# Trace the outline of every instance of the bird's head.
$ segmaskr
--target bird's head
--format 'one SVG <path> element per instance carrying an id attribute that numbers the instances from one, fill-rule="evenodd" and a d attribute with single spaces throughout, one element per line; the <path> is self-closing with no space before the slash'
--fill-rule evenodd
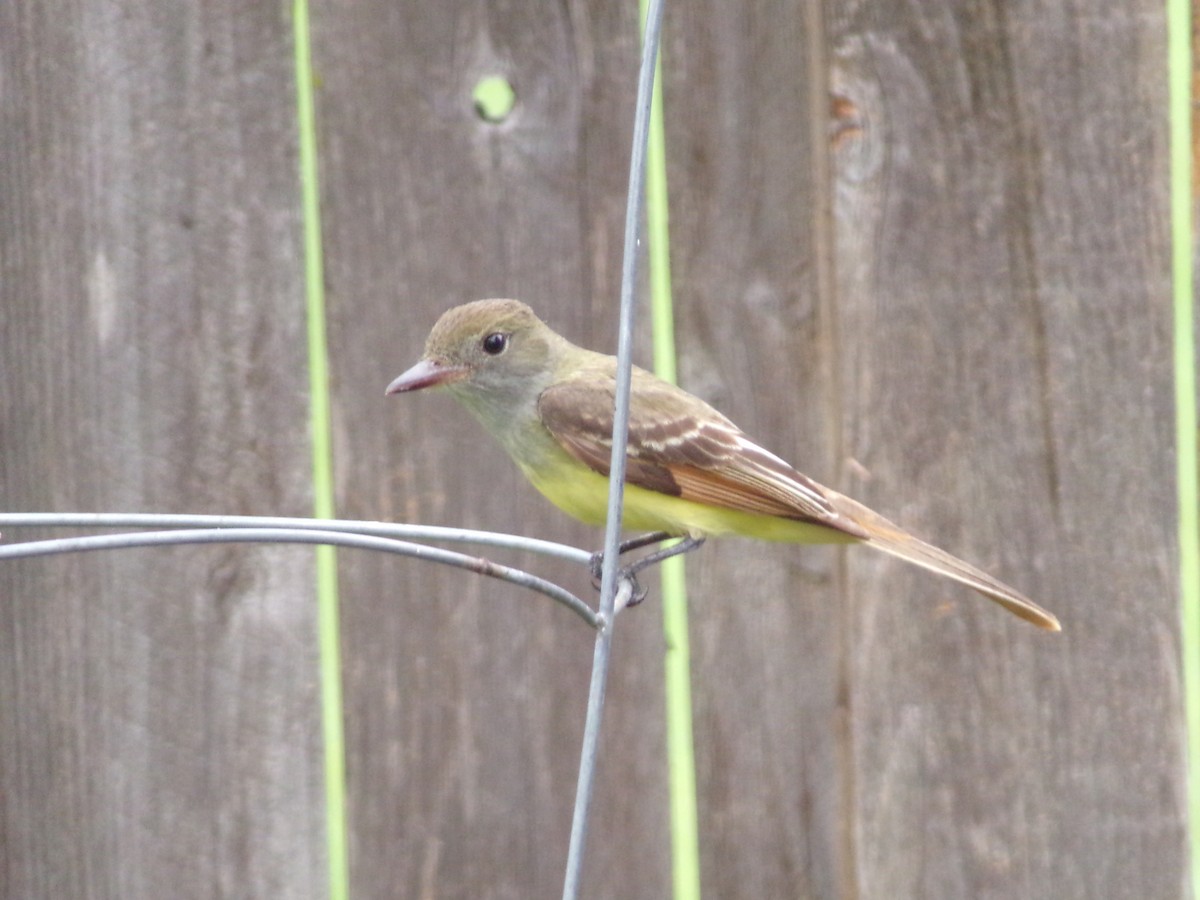
<path id="1" fill-rule="evenodd" d="M 388 395 L 418 390 L 429 387 L 446 387 L 463 401 L 487 398 L 512 401 L 539 392 L 553 379 L 559 354 L 566 343 L 540 320 L 526 304 L 511 299 L 489 299 L 477 301 L 453 308 L 444 313 L 431 330 L 421 360 L 389 384 L 386 390 Z"/>

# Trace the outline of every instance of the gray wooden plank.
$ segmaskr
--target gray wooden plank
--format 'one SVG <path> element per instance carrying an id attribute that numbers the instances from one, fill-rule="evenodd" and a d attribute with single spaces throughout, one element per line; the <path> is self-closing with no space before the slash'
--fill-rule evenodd
<path id="1" fill-rule="evenodd" d="M 52 10 L 37 4 L 6 4 L 0 14 L 0 112 L 4 145 L 0 166 L 0 501 L 10 510 L 115 510 L 306 514 L 311 509 L 289 26 L 274 7 L 235 3 L 82 5 Z M 0 847 L 0 895 L 27 898 L 97 897 L 324 896 L 326 879 L 311 550 L 224 547 L 193 550 L 143 551 L 10 563 L 0 567 Z"/>
<path id="2" fill-rule="evenodd" d="M 498 529 L 598 546 L 600 531 L 577 526 L 539 497 L 475 423 L 446 396 L 383 397 L 384 385 L 418 357 L 427 331 L 444 308 L 483 296 L 516 296 L 532 304 L 552 325 L 585 345 L 613 348 L 636 57 L 635 7 L 624 3 L 492 5 L 373 2 L 352 7 L 320 3 L 313 11 L 320 108 L 337 432 L 338 510 L 345 515 Z M 342 567 L 353 891 L 364 896 L 513 897 L 553 896 L 561 890 L 593 638 L 575 619 L 547 602 L 458 573 L 368 557 Z M 585 885 L 589 896 L 663 896 L 668 889 L 665 776 L 662 760 L 660 630 L 653 604 L 620 622 Z M 517 93 L 512 118 L 495 126 L 476 117 L 470 95 L 478 78 L 506 74 Z M 592 591 L 583 572 L 516 557 L 586 596 Z"/>
<path id="3" fill-rule="evenodd" d="M 833 378 L 829 277 L 825 134 L 826 96 L 819 78 L 824 53 L 812 11 L 756 3 L 718 3 L 680 4 L 668 10 L 665 91 L 674 285 L 677 310 L 681 384 L 724 411 L 752 436 L 820 481 L 832 482 L 837 476 L 838 401 Z M 703 886 L 711 896 L 846 897 L 843 817 L 847 801 L 843 655 L 847 639 L 837 554 L 828 548 L 782 547 L 731 538 L 713 541 L 689 558 Z"/>
<path id="4" fill-rule="evenodd" d="M 1064 635 L 1040 635 L 960 591 L 864 553 L 848 557 L 854 615 L 851 690 L 855 874 L 862 897 L 1164 897 L 1189 895 L 1184 837 L 1185 780 L 1176 587 L 1169 330 L 1164 25 L 1159 5 L 984 5 L 940 3 L 829 7 L 835 110 L 837 290 L 849 489 L 915 529 L 1019 585 L 1062 616 Z"/>

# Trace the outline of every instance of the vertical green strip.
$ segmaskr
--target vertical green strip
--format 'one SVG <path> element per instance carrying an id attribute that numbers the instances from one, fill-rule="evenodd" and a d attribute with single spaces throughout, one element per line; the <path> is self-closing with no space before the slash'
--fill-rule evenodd
<path id="1" fill-rule="evenodd" d="M 1189 826 L 1193 880 L 1193 897 L 1200 896 L 1200 840 L 1196 839 L 1200 828 L 1200 493 L 1197 482 L 1198 473 L 1193 294 L 1192 228 L 1191 41 L 1191 12 L 1189 0 L 1168 0 L 1171 213 L 1174 326 L 1174 371 L 1177 427 L 1176 444 L 1179 517 L 1183 660 L 1188 738 Z"/>
<path id="2" fill-rule="evenodd" d="M 665 697 L 672 859 L 673 889 L 675 900 L 698 900 L 701 894 L 698 824 L 690 678 L 690 653 L 684 558 L 679 556 L 665 560 L 661 566 L 665 644 Z M 646 215 L 655 373 L 673 384 L 677 378 L 669 246 L 668 201 L 662 95 L 663 70 L 660 62 L 654 88 L 648 139 Z M 647 0 L 641 0 L 641 15 L 644 23 Z"/>
<path id="3" fill-rule="evenodd" d="M 305 280 L 312 433 L 314 513 L 319 518 L 334 517 L 330 407 L 319 192 L 308 0 L 294 0 L 293 16 L 303 227 Z M 333 547 L 323 546 L 316 550 L 318 629 L 327 823 L 327 846 L 331 900 L 348 900 L 349 892 L 345 790 L 345 762 L 341 684 L 336 557 Z"/>

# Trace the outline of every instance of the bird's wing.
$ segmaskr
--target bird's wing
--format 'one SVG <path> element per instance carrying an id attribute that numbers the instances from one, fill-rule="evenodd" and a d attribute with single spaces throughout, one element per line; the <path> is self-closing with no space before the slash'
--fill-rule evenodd
<path id="1" fill-rule="evenodd" d="M 734 424 L 703 402 L 635 368 L 631 397 L 626 479 L 629 484 L 709 505 L 815 523 L 853 536 L 892 555 L 968 585 L 1023 618 L 1051 631 L 1060 630 L 1057 619 L 1025 596 L 973 566 L 917 538 L 861 504 L 824 487 L 749 440 Z M 542 423 L 569 455 L 607 477 L 611 458 L 614 385 L 612 377 L 590 373 L 558 383 L 543 392 L 537 404 Z"/>
<path id="2" fill-rule="evenodd" d="M 864 539 L 867 535 L 861 527 L 835 509 L 822 486 L 748 439 L 735 425 L 703 401 L 640 370 L 635 370 L 631 394 L 625 483 L 712 506 L 815 523 Z M 608 475 L 611 458 L 615 381 L 611 374 L 592 372 L 553 384 L 540 395 L 537 408 L 543 425 L 569 454 L 602 475 Z"/>

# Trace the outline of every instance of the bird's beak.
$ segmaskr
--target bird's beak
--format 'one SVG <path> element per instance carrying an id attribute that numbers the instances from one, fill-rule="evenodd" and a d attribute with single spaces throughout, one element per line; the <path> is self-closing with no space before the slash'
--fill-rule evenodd
<path id="1" fill-rule="evenodd" d="M 422 359 L 390 383 L 384 393 L 388 395 L 419 390 L 427 387 L 438 386 L 462 379 L 470 373 L 467 367 L 447 365 L 436 360 Z"/>

